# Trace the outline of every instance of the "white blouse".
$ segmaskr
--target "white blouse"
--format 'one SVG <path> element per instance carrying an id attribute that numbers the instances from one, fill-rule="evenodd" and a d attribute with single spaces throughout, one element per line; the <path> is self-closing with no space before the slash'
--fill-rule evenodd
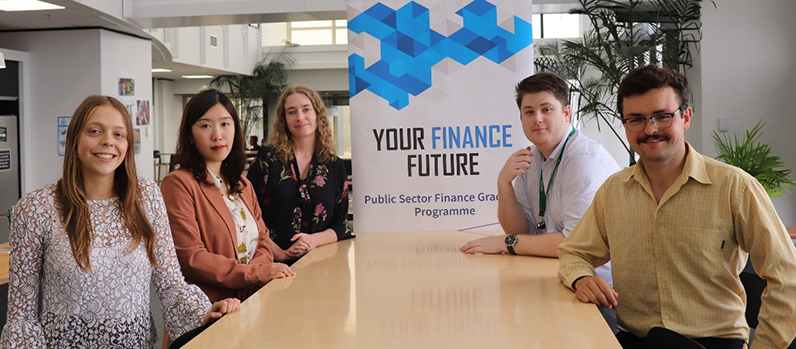
<path id="1" fill-rule="evenodd" d="M 198 326 L 211 305 L 204 293 L 196 286 L 185 282 L 178 263 L 162 196 L 154 181 L 139 179 L 142 207 L 156 234 L 155 256 L 162 269 L 151 266 L 143 242 L 129 253 L 131 238 L 123 222 L 119 198 L 88 201 L 93 234 L 90 256 L 91 272 L 82 271 L 73 257 L 70 244 L 54 202 L 56 184 L 51 184 L 25 195 L 16 206 L 11 222 L 8 315 L 0 343 L 1 348 L 135 348 L 152 347 L 157 341 L 157 334 L 150 312 L 150 282 L 155 286 L 155 290 L 163 305 L 163 315 L 170 337 L 175 338 Z"/>
<path id="2" fill-rule="evenodd" d="M 257 225 L 249 210 L 241 199 L 238 193 L 232 193 L 226 196 L 222 195 L 224 201 L 231 213 L 236 226 L 237 236 L 237 258 L 240 263 L 246 265 L 253 258 L 258 243 L 259 233 Z M 223 181 L 208 169 L 208 172 L 213 180 L 216 187 L 221 191 L 221 185 L 224 185 Z"/>

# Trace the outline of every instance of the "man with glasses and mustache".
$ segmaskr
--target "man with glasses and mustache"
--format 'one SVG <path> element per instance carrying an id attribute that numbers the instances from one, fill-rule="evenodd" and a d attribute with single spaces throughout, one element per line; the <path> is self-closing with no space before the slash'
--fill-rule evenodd
<path id="1" fill-rule="evenodd" d="M 596 193 L 593 202 L 576 227 L 558 248 L 560 259 L 559 277 L 566 286 L 574 290 L 579 300 L 615 308 L 619 325 L 624 329 L 616 335 L 624 348 L 646 348 L 650 343 L 646 340 L 652 328 L 662 327 L 690 338 L 707 348 L 743 348 L 750 331 L 745 319 L 745 292 L 738 275 L 749 258 L 761 277 L 769 281 L 763 297 L 753 348 L 786 348 L 796 335 L 796 251 L 765 190 L 755 179 L 743 171 L 699 154 L 684 139 L 684 131 L 689 129 L 693 111 L 688 105 L 690 94 L 686 77 L 675 71 L 650 65 L 632 70 L 621 82 L 618 92 L 618 107 L 628 140 L 641 159 L 638 163 L 611 176 Z M 609 259 L 612 264 L 613 288 L 594 273 L 594 269 Z"/>

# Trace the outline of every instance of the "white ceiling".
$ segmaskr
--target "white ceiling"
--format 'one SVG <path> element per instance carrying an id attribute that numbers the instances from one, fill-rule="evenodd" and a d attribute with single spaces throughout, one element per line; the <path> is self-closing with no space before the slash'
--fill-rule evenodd
<path id="1" fill-rule="evenodd" d="M 279 22 L 300 20 L 345 18 L 345 0 L 139 0 L 47 0 L 47 2 L 66 7 L 60 10 L 21 11 L 13 12 L 0 11 L 0 31 L 15 31 L 90 28 L 103 28 L 126 33 L 144 38 L 151 39 L 150 35 L 143 28 L 155 28 L 233 24 Z M 153 73 L 154 78 L 180 79 L 180 75 L 195 74 L 219 75 L 226 72 L 196 66 L 164 61 L 164 55 L 159 52 L 166 48 L 153 39 L 153 68 L 172 68 L 172 73 Z M 545 13 L 566 12 L 578 6 L 572 0 L 542 0 L 533 2 L 533 13 Z"/>
<path id="2" fill-rule="evenodd" d="M 171 68 L 171 73 L 153 73 L 153 78 L 180 79 L 182 75 L 221 75 L 229 72 L 191 65 L 178 63 L 165 59 L 161 51 L 167 49 L 142 28 L 157 28 L 214 25 L 277 22 L 326 18 L 345 18 L 344 0 L 295 0 L 172 0 L 168 1 L 126 0 L 48 0 L 46 1 L 66 8 L 58 10 L 21 11 L 10 12 L 0 11 L 0 31 L 56 30 L 61 29 L 92 28 L 102 28 L 125 33 L 152 40 L 152 68 Z M 315 6 L 326 11 L 300 12 L 308 6 Z"/>

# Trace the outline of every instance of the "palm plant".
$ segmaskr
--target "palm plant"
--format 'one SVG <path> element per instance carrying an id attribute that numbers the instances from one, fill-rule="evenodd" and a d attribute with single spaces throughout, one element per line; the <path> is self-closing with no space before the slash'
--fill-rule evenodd
<path id="1" fill-rule="evenodd" d="M 766 190 L 771 198 L 781 195 L 784 191 L 790 193 L 796 184 L 790 177 L 791 169 L 782 169 L 784 164 L 780 157 L 772 154 L 772 150 L 769 145 L 758 141 L 762 134 L 763 123 L 759 122 L 752 129 L 746 131 L 745 138 L 739 139 L 736 134 L 731 138 L 727 135 L 720 136 L 713 130 L 712 137 L 718 154 L 717 159 L 742 169 L 757 179 Z"/>
<path id="2" fill-rule="evenodd" d="M 244 138 L 250 135 L 255 124 L 259 121 L 268 119 L 269 102 L 276 98 L 287 85 L 288 81 L 288 69 L 296 62 L 287 50 L 295 45 L 286 41 L 286 46 L 281 46 L 274 52 L 270 52 L 255 66 L 251 75 L 220 75 L 211 80 L 210 86 L 214 88 L 225 89 L 230 93 L 230 97 L 238 113 Z M 268 138 L 268 123 L 263 122 L 263 140 Z"/>
<path id="3" fill-rule="evenodd" d="M 546 70 L 553 71 L 567 78 L 570 84 L 571 100 L 576 113 L 582 121 L 597 120 L 597 128 L 601 131 L 601 123 L 608 126 L 630 155 L 630 165 L 635 162 L 632 150 L 622 139 L 611 122 L 621 116 L 616 107 L 616 94 L 622 78 L 632 69 L 647 64 L 659 64 L 683 72 L 694 64 L 692 53 L 701 38 L 701 24 L 699 20 L 702 0 L 654 0 L 650 1 L 634 0 L 625 1 L 605 0 L 579 0 L 583 14 L 587 16 L 591 26 L 581 39 L 569 40 L 552 40 L 536 45 L 535 63 L 538 71 Z"/>

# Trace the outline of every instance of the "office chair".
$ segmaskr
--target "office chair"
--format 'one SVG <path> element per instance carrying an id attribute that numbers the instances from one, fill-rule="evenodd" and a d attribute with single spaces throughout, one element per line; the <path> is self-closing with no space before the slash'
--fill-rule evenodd
<path id="1" fill-rule="evenodd" d="M 171 344 L 169 345 L 168 349 L 176 349 L 181 348 L 198 335 L 210 326 L 213 322 L 206 324 L 202 325 L 189 331 L 177 338 L 173 340 Z"/>
<path id="2" fill-rule="evenodd" d="M 764 290 L 767 285 L 767 281 L 759 277 L 756 273 L 752 272 L 754 268 L 750 268 L 752 262 L 748 261 L 747 267 L 739 276 L 746 292 L 747 298 L 746 318 L 748 325 L 755 330 L 759 323 L 758 318 L 759 313 L 762 302 L 761 297 Z M 788 349 L 796 349 L 796 338 L 787 348 Z M 754 339 L 753 335 L 750 339 L 750 344 Z"/>
<path id="3" fill-rule="evenodd" d="M 646 340 L 646 349 L 668 349 L 672 348 L 685 349 L 705 349 L 705 347 L 692 339 L 668 329 L 660 327 L 654 327 L 648 332 Z"/>
<path id="4" fill-rule="evenodd" d="M 739 276 L 747 295 L 746 306 L 746 318 L 748 325 L 752 328 L 756 328 L 758 325 L 758 316 L 761 304 L 761 296 L 764 290 L 767 285 L 767 281 L 759 277 L 756 273 L 742 272 Z"/>
<path id="5" fill-rule="evenodd" d="M 16 205 L 12 205 L 12 206 L 8 208 L 7 218 L 9 223 L 9 228 L 10 228 L 12 217 L 15 206 Z"/>

